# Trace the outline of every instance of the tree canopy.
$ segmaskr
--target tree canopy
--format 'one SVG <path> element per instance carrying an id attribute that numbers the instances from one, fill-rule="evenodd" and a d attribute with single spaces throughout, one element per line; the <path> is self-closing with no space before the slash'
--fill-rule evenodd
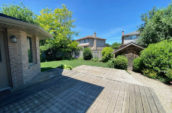
<path id="1" fill-rule="evenodd" d="M 161 9 L 154 8 L 146 14 L 142 15 L 142 19 L 144 23 L 142 24 L 140 28 L 141 34 L 141 38 L 139 42 L 142 45 L 147 46 L 152 43 L 156 43 L 162 41 L 162 40 L 166 40 L 171 39 L 172 35 L 172 5 L 169 5 L 167 8 Z"/>
<path id="2" fill-rule="evenodd" d="M 43 9 L 39 12 L 42 14 L 38 15 L 34 14 L 31 10 L 26 7 L 21 3 L 22 4 L 16 5 L 3 5 L 0 10 L 0 12 L 9 16 L 15 17 L 29 23 L 36 24 L 40 26 L 45 30 L 52 34 L 53 38 L 54 39 L 49 39 L 45 41 L 40 41 L 40 46 L 41 44 L 40 50 L 41 48 L 41 53 L 43 53 L 43 56 L 50 55 L 46 57 L 49 57 L 51 61 L 52 60 L 58 59 L 68 58 L 72 56 L 73 52 L 77 51 L 79 48 L 78 49 L 78 44 L 77 42 L 72 40 L 73 35 L 77 35 L 77 33 L 72 30 L 75 26 L 73 25 L 74 21 L 72 18 L 72 12 L 68 10 L 66 6 L 62 4 L 62 8 L 57 8 L 53 10 L 51 9 Z"/>
<path id="3" fill-rule="evenodd" d="M 110 46 L 114 49 L 118 49 L 121 45 L 121 43 L 115 42 Z"/>
<path id="4" fill-rule="evenodd" d="M 0 9 L 0 13 L 6 14 L 6 15 L 14 17 L 22 20 L 29 23 L 38 24 L 36 21 L 36 19 L 37 15 L 35 14 L 29 9 L 22 4 L 18 5 L 3 5 Z"/>
<path id="5" fill-rule="evenodd" d="M 45 42 L 41 43 L 42 45 L 47 47 L 47 50 L 52 51 L 52 52 L 55 56 L 54 55 L 52 59 L 55 58 L 60 59 L 64 59 L 61 57 L 66 57 L 70 56 L 71 52 L 76 50 L 78 49 L 77 45 L 79 44 L 75 41 L 72 41 L 72 36 L 77 34 L 76 32 L 72 31 L 72 28 L 76 27 L 73 25 L 74 21 L 72 18 L 72 12 L 67 9 L 65 5 L 62 5 L 62 8 L 57 8 L 53 10 L 49 9 L 45 9 L 41 10 L 41 15 L 37 16 L 37 21 L 38 21 L 40 26 L 42 27 L 47 31 L 53 35 L 53 39 L 50 39 Z"/>

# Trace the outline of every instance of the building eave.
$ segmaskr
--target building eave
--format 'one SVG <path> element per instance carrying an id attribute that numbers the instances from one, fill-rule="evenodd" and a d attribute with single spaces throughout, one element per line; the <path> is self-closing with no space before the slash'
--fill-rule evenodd
<path id="1" fill-rule="evenodd" d="M 1 16 L 0 17 L 0 26 L 6 28 L 13 28 L 25 31 L 26 32 L 31 33 L 39 37 L 40 40 L 43 40 L 48 38 L 52 38 L 52 35 L 48 33 L 48 32 L 44 30 L 40 27 L 33 24 L 32 24 L 18 20 L 17 19 L 9 18 Z"/>

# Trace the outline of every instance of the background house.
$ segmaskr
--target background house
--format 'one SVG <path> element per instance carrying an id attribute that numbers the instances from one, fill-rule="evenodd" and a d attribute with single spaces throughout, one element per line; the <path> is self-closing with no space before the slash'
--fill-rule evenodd
<path id="1" fill-rule="evenodd" d="M 122 45 L 119 47 L 120 48 L 114 51 L 115 57 L 117 57 L 119 55 L 125 55 L 128 59 L 128 65 L 129 69 L 132 69 L 133 60 L 139 56 L 141 51 L 144 49 L 144 48 L 137 44 L 137 40 L 139 39 L 140 33 L 138 31 L 127 34 L 124 34 L 124 31 L 122 31 Z"/>
<path id="2" fill-rule="evenodd" d="M 39 41 L 48 38 L 52 37 L 51 36 L 48 32 L 45 31 L 41 28 L 35 25 L 24 22 L 21 20 L 2 14 L 0 14 L 0 91 L 11 88 L 16 88 L 21 86 L 24 84 L 26 84 L 29 80 L 40 72 L 40 58 Z"/>
<path id="3" fill-rule="evenodd" d="M 96 36 L 96 34 L 95 32 L 92 36 L 88 36 L 75 40 L 80 44 L 77 46 L 84 48 L 89 47 L 92 51 L 94 59 L 95 57 L 100 58 L 101 58 L 101 52 L 102 50 L 105 46 L 106 39 L 100 38 Z M 80 52 L 80 56 L 81 58 L 83 53 L 81 50 Z"/>

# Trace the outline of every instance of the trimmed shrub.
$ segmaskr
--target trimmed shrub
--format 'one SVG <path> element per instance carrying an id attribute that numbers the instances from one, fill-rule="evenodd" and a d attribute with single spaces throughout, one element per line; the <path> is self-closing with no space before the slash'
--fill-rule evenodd
<path id="1" fill-rule="evenodd" d="M 140 57 L 136 57 L 138 58 L 134 59 L 133 64 L 133 70 L 137 72 L 141 72 L 142 66 L 142 64 L 143 66 L 142 61 Z"/>
<path id="2" fill-rule="evenodd" d="M 91 60 L 93 56 L 92 55 L 91 49 L 89 48 L 85 48 L 83 52 L 83 56 L 84 60 Z"/>
<path id="3" fill-rule="evenodd" d="M 103 47 L 102 54 L 102 61 L 105 62 L 106 62 L 112 58 L 113 58 L 114 54 L 113 53 L 114 50 L 110 47 L 105 47 L 104 49 Z"/>
<path id="4" fill-rule="evenodd" d="M 116 56 L 118 57 L 114 59 L 114 68 L 123 69 L 127 69 L 128 65 L 128 59 L 124 56 Z"/>
<path id="5" fill-rule="evenodd" d="M 153 70 L 147 69 L 143 69 L 142 72 L 145 76 L 147 76 L 151 78 L 157 78 L 157 72 Z"/>
<path id="6" fill-rule="evenodd" d="M 111 59 L 108 61 L 108 67 L 113 68 L 114 68 L 114 62 L 115 58 Z"/>
<path id="7" fill-rule="evenodd" d="M 172 69 L 168 69 L 166 73 L 166 77 L 171 81 L 172 79 Z"/>
<path id="8" fill-rule="evenodd" d="M 146 69 L 156 72 L 158 75 L 165 76 L 165 74 L 170 67 L 171 70 L 172 66 L 172 41 L 168 41 L 167 40 L 154 44 L 149 45 L 148 48 L 144 49 L 141 54 L 141 57 L 140 55 L 143 65 L 142 67 L 145 69 Z"/>

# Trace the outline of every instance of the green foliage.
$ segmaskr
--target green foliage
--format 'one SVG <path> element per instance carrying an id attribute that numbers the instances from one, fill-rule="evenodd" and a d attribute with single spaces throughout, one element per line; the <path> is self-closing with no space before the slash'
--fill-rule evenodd
<path id="1" fill-rule="evenodd" d="M 89 48 L 84 48 L 83 55 L 84 60 L 91 60 L 93 56 L 92 55 L 91 49 Z"/>
<path id="2" fill-rule="evenodd" d="M 95 62 L 99 62 L 99 61 L 98 57 L 93 58 L 91 60 Z"/>
<path id="3" fill-rule="evenodd" d="M 153 70 L 149 69 L 143 69 L 142 72 L 145 76 L 147 76 L 151 78 L 157 78 L 157 72 Z"/>
<path id="4" fill-rule="evenodd" d="M 114 50 L 110 47 L 105 47 L 104 49 L 103 47 L 102 54 L 102 61 L 105 62 L 106 62 L 112 58 L 113 58 L 114 54 L 113 53 Z"/>
<path id="5" fill-rule="evenodd" d="M 114 49 L 118 49 L 121 45 L 121 43 L 118 43 L 116 42 L 114 43 L 110 46 Z"/>
<path id="6" fill-rule="evenodd" d="M 166 77 L 170 80 L 172 80 L 172 69 L 168 69 L 166 73 Z"/>
<path id="7" fill-rule="evenodd" d="M 121 69 L 127 69 L 128 65 L 128 59 L 124 56 L 116 56 L 118 57 L 114 59 L 114 68 Z"/>
<path id="8" fill-rule="evenodd" d="M 108 67 L 113 68 L 114 68 L 115 61 L 114 63 L 115 58 L 113 58 L 109 60 L 108 63 Z"/>
<path id="9" fill-rule="evenodd" d="M 142 65 L 143 67 L 142 61 L 140 57 L 136 57 L 138 58 L 134 59 L 133 64 L 133 70 L 137 72 L 140 72 L 142 68 Z"/>
<path id="10" fill-rule="evenodd" d="M 164 72 L 165 73 L 167 69 L 172 68 L 172 41 L 169 41 L 169 42 L 165 40 L 165 41 L 160 42 L 156 44 L 152 44 L 147 47 L 149 48 L 146 48 L 146 49 L 142 51 L 141 56 L 140 56 L 142 60 L 144 68 L 146 69 L 150 69 L 155 71 L 159 75 L 163 74 L 164 76 Z"/>
<path id="11" fill-rule="evenodd" d="M 163 40 L 171 39 L 172 35 L 172 5 L 167 6 L 169 7 L 163 9 L 159 9 L 153 8 L 153 10 L 151 10 L 148 14 L 144 14 L 142 17 L 142 19 L 144 22 L 144 24 L 140 27 L 141 35 L 140 44 L 142 44 L 147 47 L 150 44 L 159 42 Z"/>
<path id="12" fill-rule="evenodd" d="M 0 13 L 6 14 L 6 15 L 14 17 L 22 20 L 29 23 L 38 24 L 36 21 L 36 19 L 37 15 L 36 15 L 29 9 L 22 4 L 18 5 L 3 5 L 0 10 Z"/>
<path id="13" fill-rule="evenodd" d="M 72 70 L 72 66 L 63 64 L 61 64 L 61 65 L 56 68 L 58 68 L 65 69 Z"/>
<path id="14" fill-rule="evenodd" d="M 142 51 L 140 57 L 134 60 L 134 64 L 133 67 L 135 71 L 142 71 L 143 74 L 149 77 L 154 78 L 160 79 L 164 81 L 165 80 L 171 79 L 170 76 L 171 78 L 172 61 L 172 41 L 169 41 L 165 40 L 155 44 L 150 44 L 147 48 Z"/>
<path id="15" fill-rule="evenodd" d="M 47 49 L 43 51 L 46 56 L 47 60 L 52 60 L 67 59 L 71 58 L 73 53 L 75 53 L 79 50 L 77 41 L 71 41 L 72 36 L 78 34 L 70 29 L 74 28 L 74 26 L 73 24 L 74 20 L 72 20 L 72 12 L 67 9 L 65 5 L 63 5 L 62 8 L 57 8 L 53 10 L 49 9 L 45 9 L 41 10 L 41 15 L 38 16 L 37 19 L 40 24 L 40 26 L 53 35 L 53 39 L 51 39 L 41 42 L 41 45 L 46 46 Z"/>
<path id="16" fill-rule="evenodd" d="M 108 47 L 112 46 L 108 43 L 105 43 L 106 48 L 107 47 Z"/>

